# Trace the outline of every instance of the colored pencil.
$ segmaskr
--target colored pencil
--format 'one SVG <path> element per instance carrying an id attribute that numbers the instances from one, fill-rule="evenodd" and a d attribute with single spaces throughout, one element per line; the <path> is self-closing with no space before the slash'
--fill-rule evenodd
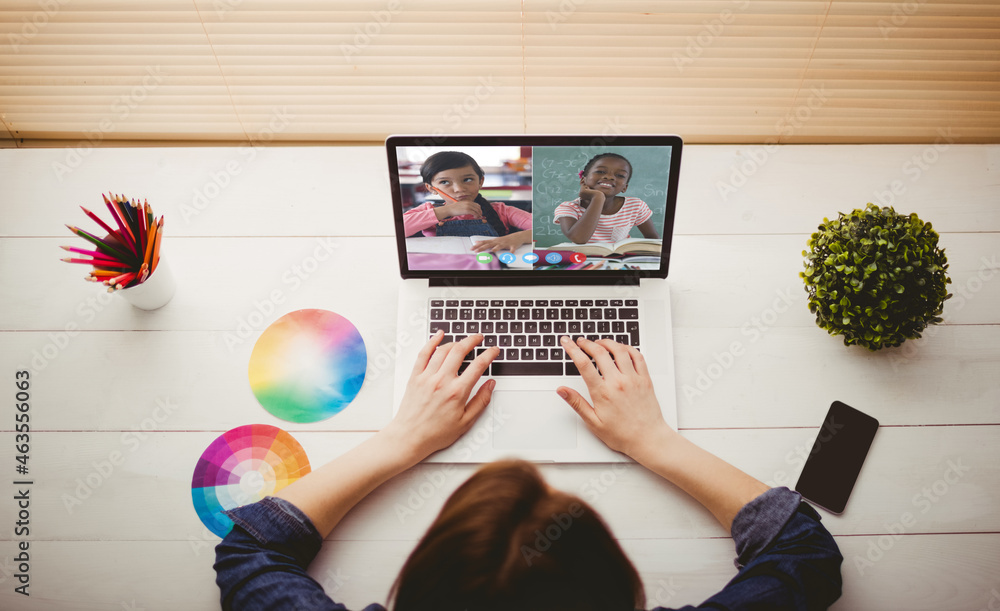
<path id="1" fill-rule="evenodd" d="M 119 205 L 125 216 L 126 227 L 130 233 L 130 237 L 132 241 L 132 248 L 138 258 L 141 248 L 140 242 L 141 238 L 139 232 L 139 228 L 136 222 L 135 215 L 130 203 L 124 196 L 119 196 Z"/>
<path id="2" fill-rule="evenodd" d="M 144 254 L 147 248 L 147 244 L 149 237 L 150 226 L 148 220 L 148 215 L 144 205 L 135 200 L 136 210 L 138 218 L 138 222 L 141 227 L 142 237 L 141 248 L 138 254 L 141 260 L 144 258 Z"/>
<path id="3" fill-rule="evenodd" d="M 130 223 L 134 226 L 133 227 L 137 226 L 137 217 L 135 209 L 131 202 L 123 195 L 121 195 L 121 203 L 123 207 L 129 215 L 130 219 Z"/>
<path id="4" fill-rule="evenodd" d="M 158 224 L 152 223 L 147 242 L 146 249 L 143 258 L 143 262 L 151 267 L 152 267 L 152 258 L 154 245 L 157 233 L 158 233 Z"/>
<path id="5" fill-rule="evenodd" d="M 60 246 L 60 248 L 69 252 L 90 256 L 107 257 L 107 255 L 100 252 L 101 251 L 82 249 L 77 247 L 65 246 Z"/>
<path id="6" fill-rule="evenodd" d="M 86 264 L 103 267 L 115 267 L 124 268 L 131 267 L 127 264 L 120 261 L 94 259 L 72 258 L 63 258 L 62 261 L 72 263 Z"/>
<path id="7" fill-rule="evenodd" d="M 117 231 L 113 229 L 105 223 L 91 211 L 81 205 L 80 207 L 88 217 L 89 217 L 93 220 L 103 229 L 109 234 L 117 238 L 121 238 Z"/>
<path id="8" fill-rule="evenodd" d="M 435 187 L 431 186 L 430 188 L 436 193 L 451 201 L 453 203 L 457 203 L 457 200 L 449 195 L 443 191 L 438 189 Z"/>
<path id="9" fill-rule="evenodd" d="M 163 226 L 164 222 L 164 217 L 161 215 L 157 225 L 156 239 L 152 256 L 151 272 L 155 272 L 158 265 L 160 249 L 162 241 Z"/>
<path id="10" fill-rule="evenodd" d="M 128 199 L 123 195 L 119 195 L 119 201 L 124 211 L 128 214 L 129 218 L 129 222 L 134 226 L 136 223 L 136 217 L 134 209 L 131 205 Z"/>
<path id="11" fill-rule="evenodd" d="M 89 256 L 96 261 L 104 261 L 121 262 L 121 259 L 112 256 L 104 253 L 97 252 L 97 254 L 91 255 Z"/>
<path id="12" fill-rule="evenodd" d="M 86 251 L 79 254 L 85 254 L 92 257 L 94 264 L 104 262 L 117 263 L 121 260 L 112 258 L 108 255 L 97 251 Z M 75 249 L 79 251 L 84 251 L 84 249 Z"/>
<path id="13" fill-rule="evenodd" d="M 129 282 L 136 277 L 137 273 L 136 271 L 130 271 L 121 274 L 118 276 L 109 279 L 105 281 L 105 284 L 113 285 L 116 284 L 122 284 L 123 286 Z"/>
<path id="14" fill-rule="evenodd" d="M 128 253 L 110 245 L 104 241 L 89 233 L 76 227 L 66 225 L 73 233 L 93 243 L 98 249 L 103 251 L 114 258 L 131 258 Z"/>
<path id="15" fill-rule="evenodd" d="M 117 203 L 102 194 L 102 196 L 108 209 L 112 216 L 112 218 L 120 229 L 117 235 L 119 240 L 124 246 L 128 246 L 128 242 L 126 237 L 126 229 L 119 210 L 117 208 Z"/>
<path id="16" fill-rule="evenodd" d="M 121 228 L 122 237 L 124 238 L 123 242 L 130 250 L 135 251 L 135 236 L 132 231 L 131 226 L 131 222 L 126 212 L 116 196 L 112 201 L 112 211 L 116 221 Z"/>
<path id="17" fill-rule="evenodd" d="M 143 230 L 142 252 L 140 254 L 140 258 L 145 259 L 144 255 L 147 249 L 147 244 L 149 240 L 149 236 L 150 226 L 148 220 L 148 215 L 144 205 L 137 202 L 137 210 Z"/>
<path id="18" fill-rule="evenodd" d="M 141 260 L 144 251 L 143 234 L 143 230 L 142 225 L 136 214 L 136 210 L 132 201 L 126 200 L 123 205 L 127 210 L 132 220 L 131 219 L 130 225 L 133 231 L 135 238 L 135 249 L 137 257 Z"/>
<path id="19" fill-rule="evenodd" d="M 130 227 L 133 233 L 135 240 L 135 250 L 137 258 L 141 259 L 144 249 L 142 233 L 143 229 L 133 202 L 122 196 L 123 200 L 122 207 L 126 210 L 130 217 Z"/>
<path id="20" fill-rule="evenodd" d="M 102 198 L 112 217 L 113 224 L 106 223 L 85 207 L 80 206 L 84 213 L 108 234 L 103 238 L 73 225 L 66 225 L 72 233 L 85 239 L 96 248 L 92 250 L 70 246 L 60 246 L 63 250 L 83 256 L 62 258 L 65 262 L 91 265 L 92 269 L 86 280 L 94 282 L 101 282 L 113 291 L 137 285 L 147 280 L 158 266 L 163 224 L 164 220 L 162 216 L 157 220 L 147 200 L 130 199 L 121 194 L 102 194 Z"/>

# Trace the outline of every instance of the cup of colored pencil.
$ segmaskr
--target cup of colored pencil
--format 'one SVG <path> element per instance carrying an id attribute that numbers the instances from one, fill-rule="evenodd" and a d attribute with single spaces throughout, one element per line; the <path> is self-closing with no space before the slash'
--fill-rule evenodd
<path id="1" fill-rule="evenodd" d="M 74 234 L 85 239 L 92 248 L 60 247 L 75 255 L 61 260 L 71 263 L 90 265 L 92 269 L 86 279 L 107 287 L 108 292 L 116 292 L 133 305 L 141 309 L 151 310 L 161 307 L 170 301 L 175 291 L 175 282 L 169 269 L 160 257 L 164 220 L 162 216 L 157 221 L 147 201 L 130 200 L 120 195 L 101 195 L 112 217 L 112 226 L 106 223 L 94 213 L 81 205 L 83 212 L 97 224 L 105 235 L 102 237 L 71 225 L 66 225 Z"/>

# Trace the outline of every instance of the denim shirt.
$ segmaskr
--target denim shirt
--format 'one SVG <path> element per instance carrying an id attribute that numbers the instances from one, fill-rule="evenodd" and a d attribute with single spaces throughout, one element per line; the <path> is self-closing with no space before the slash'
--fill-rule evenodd
<path id="1" fill-rule="evenodd" d="M 840 570 L 842 557 L 831 535 L 820 523 L 820 517 L 812 507 L 802 501 L 800 495 L 785 488 L 772 488 L 746 504 L 735 517 L 732 526 L 732 535 L 736 545 L 738 574 L 719 592 L 696 607 L 686 606 L 678 610 L 658 607 L 652 611 L 684 611 L 699 609 L 734 610 L 740 609 L 799 610 L 825 609 L 840 597 L 842 583 Z M 261 501 L 226 512 L 236 525 L 217 547 L 215 567 L 223 608 L 247 611 L 270 609 L 306 609 L 348 611 L 346 607 L 331 600 L 320 585 L 305 570 L 321 548 L 322 540 L 310 519 L 291 503 L 275 497 L 267 497 Z M 370 604 L 363 611 L 386 611 L 381 604 Z"/>

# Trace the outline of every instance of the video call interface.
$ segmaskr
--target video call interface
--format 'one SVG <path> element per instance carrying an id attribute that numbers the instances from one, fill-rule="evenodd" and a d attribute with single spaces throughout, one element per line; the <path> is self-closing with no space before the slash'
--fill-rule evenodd
<path id="1" fill-rule="evenodd" d="M 454 147 L 401 146 L 396 148 L 408 265 L 411 270 L 484 271 L 495 270 L 577 270 L 584 271 L 659 270 L 664 231 L 671 152 L 670 146 L 476 146 Z"/>

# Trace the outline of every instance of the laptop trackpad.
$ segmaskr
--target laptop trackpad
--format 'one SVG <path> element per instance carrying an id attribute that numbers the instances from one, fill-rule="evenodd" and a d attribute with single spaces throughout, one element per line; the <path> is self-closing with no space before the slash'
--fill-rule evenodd
<path id="1" fill-rule="evenodd" d="M 492 399 L 492 407 L 496 424 L 493 434 L 493 447 L 500 450 L 517 449 L 572 449 L 577 447 L 577 429 L 580 417 L 552 390 L 545 391 L 494 391 Z"/>

